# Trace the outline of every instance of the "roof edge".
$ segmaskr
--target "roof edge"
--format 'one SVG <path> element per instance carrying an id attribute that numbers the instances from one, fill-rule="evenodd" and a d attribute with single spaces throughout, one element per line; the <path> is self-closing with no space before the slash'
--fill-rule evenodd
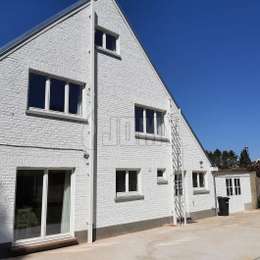
<path id="1" fill-rule="evenodd" d="M 139 43 L 144 52 L 155 71 L 170 97 L 173 101 L 178 109 L 181 109 L 181 114 L 183 118 L 191 132 L 198 144 L 202 150 L 208 161 L 212 168 L 212 166 L 213 166 L 205 149 L 194 130 L 191 126 L 187 118 L 184 114 L 182 109 L 181 108 L 173 95 L 170 90 L 165 81 L 160 74 L 158 69 L 154 64 L 151 59 L 151 57 L 148 52 L 144 46 L 144 45 L 140 39 L 140 38 L 135 30 L 123 9 L 118 2 L 118 0 L 114 0 L 114 1 L 120 10 L 125 19 L 132 31 L 135 37 Z"/>
<path id="2" fill-rule="evenodd" d="M 81 0 L 77 2 L 66 8 L 37 25 L 28 31 L 9 42 L 2 47 L 0 49 L 0 58 L 8 53 L 29 39 L 59 20 L 68 15 L 72 12 L 76 10 L 91 1 L 89 0 Z"/>

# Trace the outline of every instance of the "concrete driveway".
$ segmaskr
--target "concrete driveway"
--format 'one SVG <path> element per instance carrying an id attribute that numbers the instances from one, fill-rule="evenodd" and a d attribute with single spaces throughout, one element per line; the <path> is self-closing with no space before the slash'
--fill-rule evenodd
<path id="1" fill-rule="evenodd" d="M 82 244 L 78 246 L 70 247 L 38 253 L 14 259 L 33 260 L 49 259 L 62 260 L 69 259 L 75 260 L 79 259 L 102 260 L 129 260 L 135 259 L 139 260 L 186 259 L 203 259 L 207 260 L 214 259 L 218 260 L 223 259 L 241 259 L 245 260 L 254 259 L 260 259 L 260 211 L 250 211 L 226 217 L 217 217 L 200 220 L 197 223 L 188 225 L 184 227 L 175 227 L 167 226 L 146 231 L 121 236 L 103 240 L 97 242 L 92 245 Z"/>

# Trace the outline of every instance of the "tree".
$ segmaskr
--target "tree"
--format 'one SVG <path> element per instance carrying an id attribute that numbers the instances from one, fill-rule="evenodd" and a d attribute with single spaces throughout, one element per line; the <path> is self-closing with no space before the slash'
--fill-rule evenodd
<path id="1" fill-rule="evenodd" d="M 242 168 L 247 168 L 251 166 L 251 160 L 249 156 L 248 149 L 246 146 L 241 152 L 239 162 L 239 166 Z"/>
<path id="2" fill-rule="evenodd" d="M 207 150 L 207 154 L 213 166 L 215 166 L 221 169 L 225 169 L 236 168 L 238 165 L 238 157 L 233 150 L 229 150 L 229 151 L 226 150 L 222 152 L 218 149 L 217 148 L 214 152 L 208 151 Z"/>
<path id="3" fill-rule="evenodd" d="M 234 151 L 232 150 L 229 151 L 229 157 L 228 155 L 229 159 L 229 168 L 234 168 L 238 166 L 238 157 Z"/>
<path id="4" fill-rule="evenodd" d="M 227 151 L 223 151 L 222 154 L 222 162 L 220 166 L 220 167 L 224 169 L 228 169 L 229 167 L 229 152 Z"/>
<path id="5" fill-rule="evenodd" d="M 213 154 L 213 158 L 216 166 L 218 167 L 222 167 L 222 152 L 218 149 L 216 149 Z"/>

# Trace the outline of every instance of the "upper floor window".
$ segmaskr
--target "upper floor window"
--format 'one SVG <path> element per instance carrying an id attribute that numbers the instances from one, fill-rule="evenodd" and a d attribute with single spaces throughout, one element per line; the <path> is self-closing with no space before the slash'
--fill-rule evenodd
<path id="1" fill-rule="evenodd" d="M 165 113 L 163 112 L 138 106 L 135 106 L 135 131 L 138 132 L 144 133 L 157 135 L 161 136 L 165 136 L 164 115 Z"/>
<path id="2" fill-rule="evenodd" d="M 197 189 L 195 188 L 201 189 L 205 188 L 205 172 L 193 172 L 192 175 L 193 188 Z"/>
<path id="3" fill-rule="evenodd" d="M 64 113 L 68 114 L 81 115 L 82 113 L 82 93 L 84 86 L 83 84 L 79 84 L 66 80 L 59 79 L 53 76 L 48 76 L 40 73 L 30 72 L 29 77 L 29 89 L 28 104 L 28 108 L 32 108 L 43 109 L 47 111 L 55 111 Z"/>
<path id="4" fill-rule="evenodd" d="M 111 51 L 116 53 L 119 54 L 119 50 L 118 46 L 119 36 L 110 32 L 108 32 L 105 30 L 98 28 L 97 27 L 95 34 L 95 42 L 96 46 L 103 48 L 103 49 Z"/>

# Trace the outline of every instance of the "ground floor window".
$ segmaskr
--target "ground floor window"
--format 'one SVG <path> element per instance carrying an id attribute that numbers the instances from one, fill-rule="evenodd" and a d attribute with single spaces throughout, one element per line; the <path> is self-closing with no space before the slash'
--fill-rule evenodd
<path id="1" fill-rule="evenodd" d="M 35 238 L 43 238 L 50 235 L 54 235 L 70 233 L 71 205 L 71 170 L 18 170 L 17 173 L 16 194 L 15 213 L 15 218 L 14 237 L 16 241 L 21 240 Z"/>
<path id="2" fill-rule="evenodd" d="M 232 196 L 233 194 L 233 189 L 232 180 L 233 179 L 229 178 L 227 179 L 226 180 L 226 186 L 227 196 Z"/>
<path id="3" fill-rule="evenodd" d="M 226 181 L 226 186 L 227 196 L 240 195 L 241 195 L 241 188 L 240 179 L 238 178 L 233 178 L 235 179 L 229 178 L 227 178 Z"/>
<path id="4" fill-rule="evenodd" d="M 139 185 L 140 187 L 139 175 L 139 171 L 137 170 L 117 170 L 116 173 L 116 192 L 117 196 L 130 194 L 134 193 L 138 193 L 140 190 Z"/>
<path id="5" fill-rule="evenodd" d="M 235 191 L 235 195 L 241 195 L 241 190 L 240 179 L 239 178 L 235 178 L 234 181 Z"/>
<path id="6" fill-rule="evenodd" d="M 175 179 L 174 177 L 175 187 L 175 196 L 182 196 L 183 194 L 183 178 L 181 173 L 175 173 Z"/>
<path id="7" fill-rule="evenodd" d="M 204 189 L 206 185 L 204 184 L 206 183 L 205 178 L 206 175 L 205 172 L 192 172 L 192 176 L 193 188 L 196 189 Z"/>

